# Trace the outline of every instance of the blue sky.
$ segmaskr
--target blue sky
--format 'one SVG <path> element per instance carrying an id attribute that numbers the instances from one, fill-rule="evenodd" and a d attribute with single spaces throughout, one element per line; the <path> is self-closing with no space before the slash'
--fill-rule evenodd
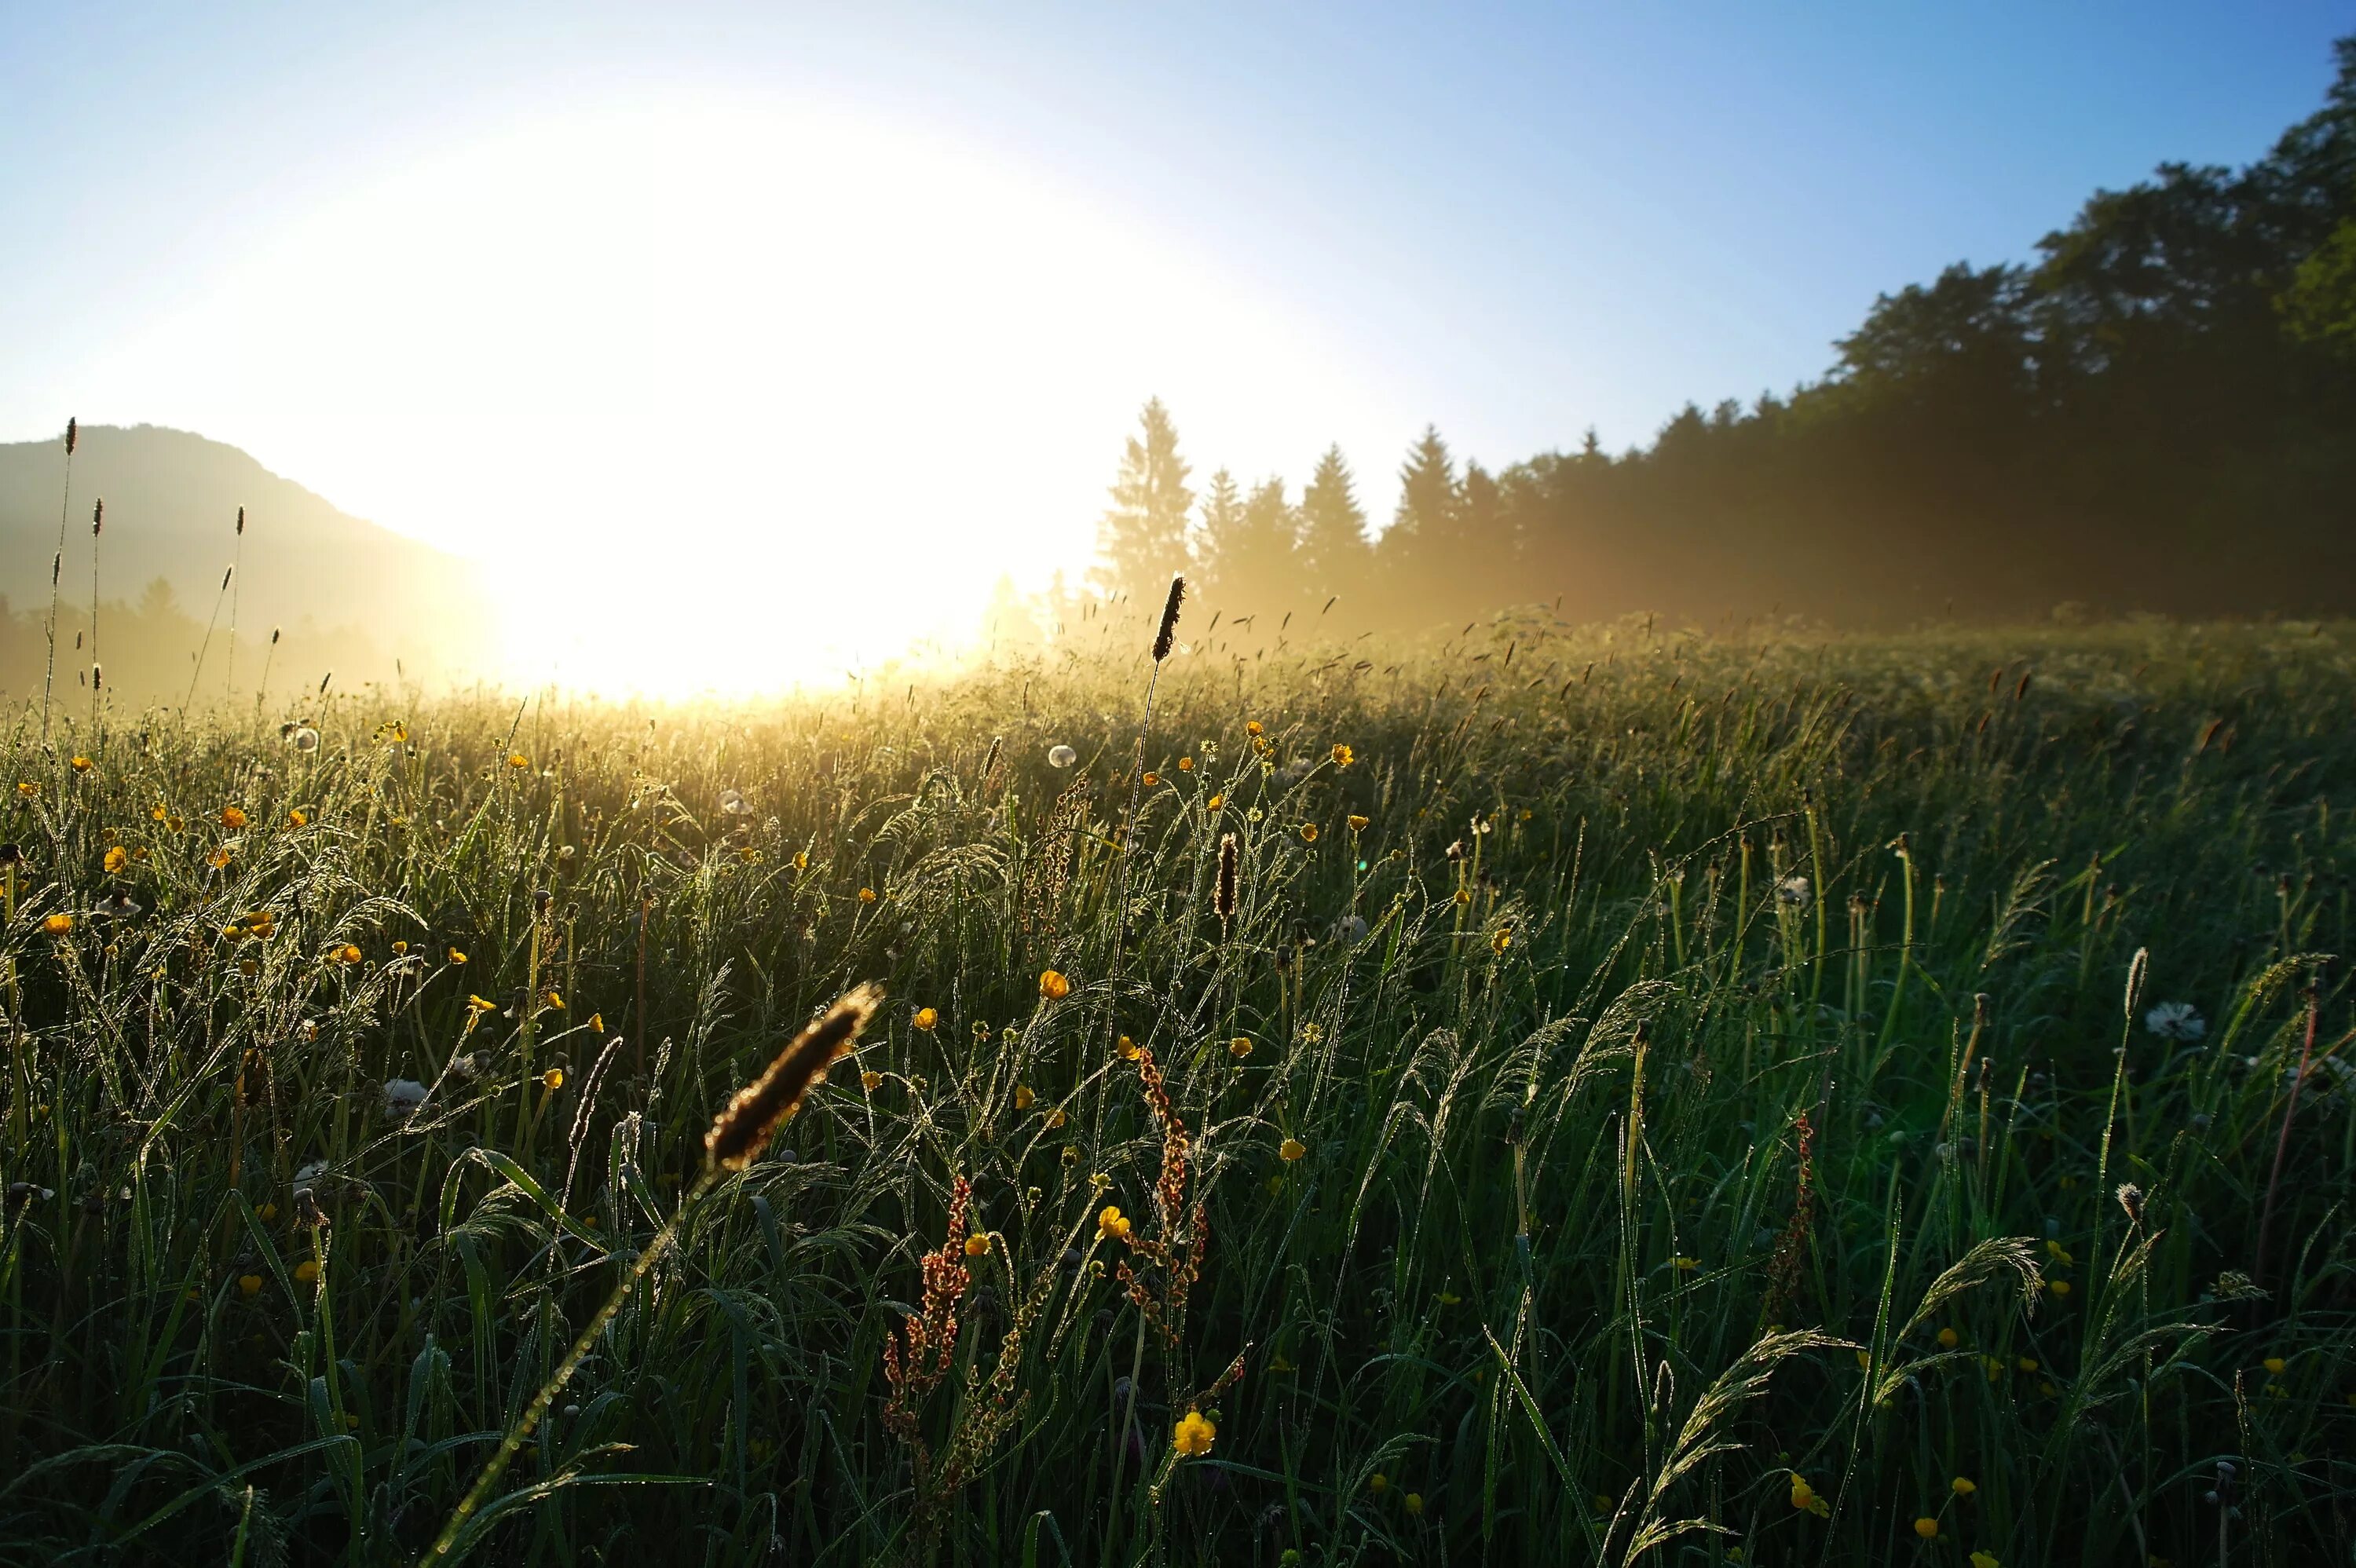
<path id="1" fill-rule="evenodd" d="M 544 526 L 483 467 L 439 472 L 420 442 L 457 404 L 515 428 L 511 462 L 546 473 L 595 463 L 672 410 L 721 419 L 778 473 L 884 456 L 953 417 L 976 427 L 953 452 L 998 496 L 973 519 L 1023 581 L 1080 557 L 1120 439 L 1146 395 L 1170 400 L 1196 466 L 1301 477 L 1327 440 L 1343 442 L 1378 517 L 1388 514 L 1398 458 L 1425 420 L 1493 465 L 1576 441 L 1590 423 L 1615 448 L 1644 441 L 1686 400 L 1752 396 L 1816 375 L 1875 296 L 1955 261 L 2022 259 L 2095 187 L 2133 182 L 2162 159 L 2243 163 L 2320 101 L 2345 5 L 1629 5 L 1606 7 L 739 6 L 65 7 L 0 5 L 0 440 L 48 434 L 64 420 L 178 423 L 237 443 L 354 510 L 465 549 L 525 548 Z M 956 491 L 945 486 L 901 507 L 838 487 L 782 523 L 845 516 L 920 546 Z M 565 331 L 506 341 L 552 288 L 572 291 Z M 830 246 L 844 259 L 760 302 L 765 256 L 820 267 Z M 937 391 L 868 443 L 895 385 Z M 665 340 L 681 302 L 696 310 L 701 358 Z M 761 433 L 832 419 L 819 451 Z M 427 229 L 434 244 L 395 263 L 393 243 Z M 473 303 L 409 292 L 426 273 Z M 612 337 L 625 351 L 573 356 L 573 341 Z M 473 512 L 446 498 L 468 491 L 503 497 Z M 466 289 L 475 247 L 493 284 Z M 673 169 L 704 181 L 673 201 Z M 605 182 L 634 148 L 647 165 Z"/>

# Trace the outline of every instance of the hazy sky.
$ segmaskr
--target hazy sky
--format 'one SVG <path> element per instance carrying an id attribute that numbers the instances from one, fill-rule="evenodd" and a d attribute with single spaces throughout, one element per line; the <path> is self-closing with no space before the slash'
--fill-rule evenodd
<path id="1" fill-rule="evenodd" d="M 1687 399 L 1749 398 L 1816 374 L 1875 296 L 1954 261 L 2021 258 L 2095 187 L 2134 181 L 2162 158 L 2242 163 L 2321 101 L 2333 35 L 2356 26 L 2342 4 L 1731 5 L 1509 7 L 786 5 L 59 6 L 0 4 L 0 440 L 51 434 L 65 420 L 175 424 L 236 443 L 353 512 L 491 560 L 513 587 L 519 671 L 553 663 L 601 679 L 701 672 L 719 684 L 893 646 L 966 615 L 1001 570 L 1028 585 L 1084 559 L 1121 439 L 1149 394 L 1169 401 L 1196 469 L 1302 477 L 1325 443 L 1340 440 L 1379 519 L 1403 449 L 1426 421 L 1493 465 L 1576 441 L 1590 422 L 1614 448 L 1643 441 Z M 635 631 L 659 595 L 692 607 L 693 630 Z"/>

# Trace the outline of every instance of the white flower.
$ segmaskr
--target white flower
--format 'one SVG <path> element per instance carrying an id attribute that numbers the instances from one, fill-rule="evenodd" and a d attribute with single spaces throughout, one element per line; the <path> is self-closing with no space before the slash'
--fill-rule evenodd
<path id="1" fill-rule="evenodd" d="M 2164 1002 L 2156 1006 L 2146 1015 L 2146 1027 L 2150 1033 L 2160 1038 L 2190 1041 L 2204 1039 L 2208 1026 L 2193 1006 L 2183 1002 Z"/>
<path id="2" fill-rule="evenodd" d="M 1363 918 L 1353 913 L 1344 915 L 1334 923 L 1333 933 L 1335 941 L 1344 945 L 1354 945 L 1366 936 L 1369 927 Z"/>
<path id="3" fill-rule="evenodd" d="M 1070 745 L 1058 743 L 1048 751 L 1047 759 L 1051 766 L 1059 769 L 1066 769 L 1073 766 L 1077 759 L 1076 751 Z"/>
<path id="4" fill-rule="evenodd" d="M 719 796 L 719 806 L 723 813 L 733 816 L 744 816 L 751 814 L 753 808 L 741 793 L 732 788 L 722 791 Z"/>
<path id="5" fill-rule="evenodd" d="M 391 1119 L 404 1119 L 426 1100 L 427 1093 L 425 1085 L 414 1080 L 402 1078 L 387 1082 L 383 1087 L 386 1115 Z"/>
<path id="6" fill-rule="evenodd" d="M 1812 884 L 1806 876 L 1794 875 L 1777 883 L 1775 894 L 1778 902 L 1804 910 L 1809 903 L 1813 895 Z"/>

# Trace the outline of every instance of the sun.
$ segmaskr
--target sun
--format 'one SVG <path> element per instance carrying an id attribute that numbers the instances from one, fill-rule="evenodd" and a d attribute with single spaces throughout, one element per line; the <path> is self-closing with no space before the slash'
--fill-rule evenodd
<path id="1" fill-rule="evenodd" d="M 763 692 L 961 645 L 1001 577 L 1035 589 L 1057 568 L 1084 569 L 1119 441 L 1145 395 L 1197 396 L 1232 430 L 1252 431 L 1308 406 L 1351 408 L 1349 372 L 1279 306 L 1164 235 L 954 138 L 832 106 L 659 101 L 553 118 L 452 147 L 331 199 L 261 247 L 234 279 L 217 354 L 187 343 L 178 358 L 209 357 L 283 468 L 328 490 L 337 504 L 478 557 L 491 580 L 509 679 L 669 695 Z"/>

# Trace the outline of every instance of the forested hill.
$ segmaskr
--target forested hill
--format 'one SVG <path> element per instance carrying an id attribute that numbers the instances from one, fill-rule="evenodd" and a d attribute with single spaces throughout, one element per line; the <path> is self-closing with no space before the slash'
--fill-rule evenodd
<path id="1" fill-rule="evenodd" d="M 2022 618 L 2073 602 L 2097 613 L 2314 613 L 2356 612 L 2356 36 L 2337 44 L 2338 76 L 2321 109 L 2288 130 L 2266 156 L 2243 169 L 2168 164 L 2131 189 L 2098 192 L 2024 264 L 1957 265 L 1879 299 L 1822 379 L 1785 396 L 1685 409 L 1647 448 L 1613 456 L 1590 443 L 1492 471 L 1456 463 L 1435 430 L 1408 453 L 1395 510 L 1379 533 L 1338 450 L 1321 458 L 1305 487 L 1220 471 L 1195 487 L 1168 411 L 1154 403 L 1126 455 L 1101 531 L 1100 582 L 1156 599 L 1171 570 L 1192 571 L 1205 602 L 1235 614 L 1316 612 L 1338 593 L 1340 624 L 1423 625 L 1557 596 L 1573 619 L 1650 610 L 1703 623 L 1782 612 L 1858 624 L 1902 624 L 1942 615 Z"/>
<path id="2" fill-rule="evenodd" d="M 72 460 L 70 500 L 64 496 L 67 453 L 61 438 L 0 446 L 0 688 L 14 695 L 42 684 L 52 571 L 64 507 L 60 678 L 74 686 L 76 639 L 89 621 L 93 549 L 110 682 L 126 696 L 179 695 L 190 679 L 200 649 L 226 673 L 230 601 L 220 590 L 232 563 L 241 660 L 250 683 L 273 628 L 284 628 L 280 677 L 316 679 L 337 667 L 347 681 L 393 676 L 396 659 L 412 674 L 470 674 L 487 626 L 481 591 L 469 563 L 344 512 L 297 483 L 270 472 L 242 450 L 188 432 L 144 425 L 80 427 Z M 104 531 L 92 538 L 93 506 L 104 500 Z M 208 648 L 204 629 L 219 601 L 219 622 Z M 241 507 L 247 518 L 241 541 L 236 528 Z"/>

